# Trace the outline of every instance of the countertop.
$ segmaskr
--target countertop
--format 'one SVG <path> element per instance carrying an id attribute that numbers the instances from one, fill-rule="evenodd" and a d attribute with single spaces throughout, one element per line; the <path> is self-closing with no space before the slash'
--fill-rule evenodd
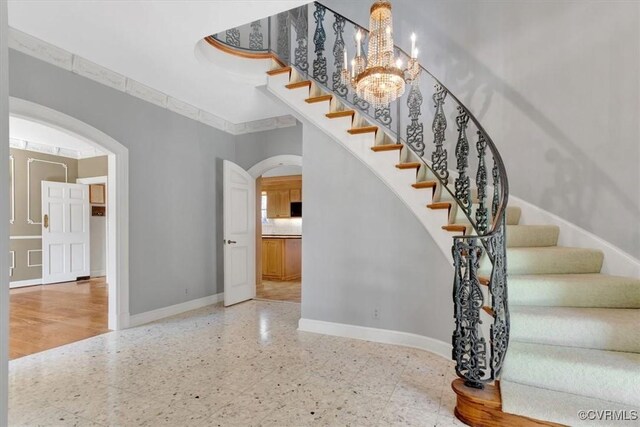
<path id="1" fill-rule="evenodd" d="M 262 235 L 262 238 L 265 239 L 301 239 L 301 235 Z"/>

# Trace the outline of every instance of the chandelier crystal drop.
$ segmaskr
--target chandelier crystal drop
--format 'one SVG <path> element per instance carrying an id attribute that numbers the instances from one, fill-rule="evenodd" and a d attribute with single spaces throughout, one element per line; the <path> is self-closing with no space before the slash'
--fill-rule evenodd
<path id="1" fill-rule="evenodd" d="M 404 95 L 406 83 L 413 83 L 421 70 L 416 58 L 415 36 L 412 36 L 412 50 L 407 69 L 402 69 L 402 60 L 395 58 L 394 49 L 392 13 L 391 3 L 387 0 L 377 0 L 370 8 L 370 28 L 367 57 L 362 54 L 362 40 L 364 36 L 360 30 L 356 33 L 357 54 L 351 63 L 351 72 L 349 72 L 347 59 L 347 50 L 344 51 L 344 64 L 342 72 L 342 79 L 344 84 L 349 84 L 358 96 L 374 106 L 386 106 Z"/>

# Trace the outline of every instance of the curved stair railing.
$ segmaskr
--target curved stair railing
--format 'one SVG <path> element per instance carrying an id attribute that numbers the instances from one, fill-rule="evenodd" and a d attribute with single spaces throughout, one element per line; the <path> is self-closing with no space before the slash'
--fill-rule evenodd
<path id="1" fill-rule="evenodd" d="M 426 167 L 423 178 L 436 178 L 441 185 L 441 202 L 430 208 L 447 208 L 465 234 L 453 238 L 452 252 L 455 272 L 453 291 L 455 330 L 452 337 L 453 351 L 457 375 L 464 379 L 466 386 L 479 388 L 499 378 L 509 339 L 509 315 L 507 301 L 506 246 L 506 209 L 508 198 L 508 179 L 502 159 L 493 141 L 470 110 L 423 66 L 417 78 L 408 82 L 408 88 L 402 98 L 390 106 L 374 108 L 350 90 L 341 80 L 344 48 L 355 50 L 355 33 L 367 30 L 322 4 L 316 2 L 204 38 L 211 44 L 244 56 L 261 58 L 268 54 L 283 66 L 288 65 L 323 90 L 337 96 L 341 102 L 381 128 L 392 139 L 408 148 L 411 154 L 404 159 L 418 161 Z M 424 128 L 430 124 L 433 135 L 433 150 L 428 150 Z M 433 86 L 432 105 L 424 102 L 423 91 Z M 407 63 L 409 55 L 396 46 L 396 56 Z M 490 323 L 488 344 L 483 325 L 487 318 Z M 475 135 L 475 153 L 469 136 Z M 448 126 L 455 122 L 455 132 Z M 488 156 L 493 162 L 489 171 Z M 362 50 L 367 53 L 366 42 Z M 455 145 L 446 143 L 455 140 Z"/>

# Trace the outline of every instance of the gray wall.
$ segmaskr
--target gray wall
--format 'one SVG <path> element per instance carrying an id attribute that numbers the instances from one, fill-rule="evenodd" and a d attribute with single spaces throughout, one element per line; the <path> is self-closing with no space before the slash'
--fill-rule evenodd
<path id="1" fill-rule="evenodd" d="M 10 94 L 51 108 L 74 117 L 104 132 L 128 148 L 130 159 L 130 313 L 135 314 L 222 292 L 223 283 L 221 235 L 222 219 L 222 159 L 234 159 L 235 152 L 233 136 L 23 54 L 10 50 Z"/>
<path id="2" fill-rule="evenodd" d="M 241 166 L 247 170 L 254 165 L 259 162 L 270 157 L 287 154 L 292 155 L 302 155 L 302 125 L 298 122 L 297 126 L 272 130 L 258 133 L 254 133 L 236 136 L 236 162 Z"/>
<path id="3" fill-rule="evenodd" d="M 394 0 L 393 4 L 396 44 L 409 51 L 411 32 L 416 31 L 421 62 L 448 86 L 479 118 L 498 146 L 507 166 L 512 193 L 590 231 L 640 259 L 640 118 L 640 1 L 558 1 Z M 323 0 L 322 2 L 367 27 L 370 0 Z"/>
<path id="4" fill-rule="evenodd" d="M 9 330 L 8 326 L 9 320 L 9 279 L 8 275 L 9 267 L 8 259 L 9 245 L 9 221 L 4 219 L 9 218 L 9 203 L 0 203 L 0 252 L 0 279 L 0 426 L 7 425 L 8 405 L 8 338 Z M 7 55 L 8 23 L 7 1 L 0 1 L 0 164 L 7 165 L 9 161 L 9 141 L 8 100 L 9 96 L 8 85 L 8 59 Z M 0 201 L 9 200 L 9 173 L 0 173 Z"/>
<path id="5" fill-rule="evenodd" d="M 303 195 L 305 206 L 303 234 L 302 318 L 311 319 L 408 332 L 433 338 L 449 343 L 453 328 L 453 309 L 451 293 L 453 278 L 453 269 L 424 227 L 388 187 L 364 165 L 320 130 L 309 124 L 304 125 L 303 147 L 305 154 L 303 158 Z M 379 309 L 379 319 L 374 319 L 374 309 Z"/>

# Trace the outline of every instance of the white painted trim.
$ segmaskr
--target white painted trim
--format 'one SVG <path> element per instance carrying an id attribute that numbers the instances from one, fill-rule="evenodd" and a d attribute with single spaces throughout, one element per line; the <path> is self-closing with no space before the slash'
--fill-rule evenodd
<path id="1" fill-rule="evenodd" d="M 23 287 L 39 285 L 42 285 L 42 278 L 38 278 L 36 279 L 30 279 L 26 280 L 16 281 L 9 282 L 9 285 L 10 289 Z"/>
<path id="2" fill-rule="evenodd" d="M 131 327 L 135 327 L 165 318 L 218 303 L 223 301 L 224 297 L 223 293 L 216 294 L 166 307 L 161 308 L 138 314 L 131 315 L 129 325 Z"/>
<path id="3" fill-rule="evenodd" d="M 91 277 L 101 277 L 106 276 L 106 270 L 97 270 L 95 271 L 91 271 L 90 274 Z"/>
<path id="4" fill-rule="evenodd" d="M 151 103 L 207 125 L 234 135 L 244 134 L 294 126 L 298 123 L 293 116 L 287 115 L 240 123 L 232 123 L 214 114 L 207 112 L 176 98 L 170 97 L 164 93 L 111 70 L 107 68 L 16 29 L 9 28 L 9 47 L 21 52 L 69 71 Z"/>
<path id="5" fill-rule="evenodd" d="M 15 220 L 15 159 L 13 155 L 9 155 L 10 163 L 10 174 L 11 178 L 10 187 L 10 199 L 11 203 L 10 216 L 10 224 L 14 224 Z"/>
<path id="6" fill-rule="evenodd" d="M 31 264 L 31 259 L 30 257 L 32 252 L 42 252 L 42 249 L 36 249 L 34 250 L 27 250 L 27 267 L 31 268 L 34 267 L 42 267 L 42 264 Z"/>
<path id="7" fill-rule="evenodd" d="M 64 163 L 44 160 L 32 158 L 27 158 L 27 197 L 26 201 L 27 205 L 27 223 L 34 225 L 40 225 L 43 223 L 38 220 L 33 220 L 31 217 L 30 191 L 31 175 L 31 165 L 33 162 L 37 162 L 53 164 L 62 166 L 65 172 L 65 182 L 68 182 L 68 166 Z"/>
<path id="8" fill-rule="evenodd" d="M 75 183 L 84 184 L 95 184 L 108 183 L 108 176 L 99 176 L 97 177 L 77 178 Z"/>
<path id="9" fill-rule="evenodd" d="M 106 154 L 94 148 L 89 151 L 81 151 L 60 147 L 52 143 L 37 143 L 25 140 L 22 140 L 14 138 L 10 138 L 10 147 L 16 149 L 47 154 L 79 160 L 82 159 L 96 157 L 105 155 Z"/>
<path id="10" fill-rule="evenodd" d="M 108 191 L 107 208 L 112 214 L 107 217 L 109 250 L 107 256 L 107 281 L 109 285 L 109 329 L 115 330 L 127 328 L 129 320 L 129 166 L 129 154 L 127 148 L 103 132 L 77 119 L 49 108 L 18 98 L 10 97 L 10 115 L 23 118 L 53 127 L 83 140 L 90 145 L 108 153 Z"/>
<path id="11" fill-rule="evenodd" d="M 9 252 L 11 256 L 11 263 L 9 267 L 9 277 L 12 277 L 13 273 L 13 271 L 15 268 L 15 252 L 14 250 L 10 250 Z"/>
<path id="12" fill-rule="evenodd" d="M 10 240 L 25 240 L 38 239 L 42 239 L 42 236 L 40 235 L 32 235 L 34 236 L 28 235 L 20 235 L 18 236 L 10 236 Z"/>
<path id="13" fill-rule="evenodd" d="M 604 261 L 601 273 L 606 274 L 633 277 L 640 277 L 640 261 L 611 243 L 580 227 L 552 213 L 512 195 L 509 195 L 509 206 L 517 206 L 521 208 L 522 212 L 520 224 L 524 225 L 531 224 L 546 224 L 559 226 L 560 230 L 558 245 L 584 248 L 599 249 L 604 253 Z"/>
<path id="14" fill-rule="evenodd" d="M 452 345 L 448 343 L 428 337 L 411 333 L 382 329 L 323 321 L 310 319 L 300 318 L 298 328 L 299 331 L 316 333 L 375 342 L 415 348 L 431 352 L 449 360 L 451 357 Z"/>
<path id="15" fill-rule="evenodd" d="M 286 165 L 289 166 L 298 166 L 302 167 L 302 156 L 294 155 L 277 155 L 261 161 L 253 166 L 247 172 L 255 179 L 261 176 L 268 171 L 277 167 Z"/>

